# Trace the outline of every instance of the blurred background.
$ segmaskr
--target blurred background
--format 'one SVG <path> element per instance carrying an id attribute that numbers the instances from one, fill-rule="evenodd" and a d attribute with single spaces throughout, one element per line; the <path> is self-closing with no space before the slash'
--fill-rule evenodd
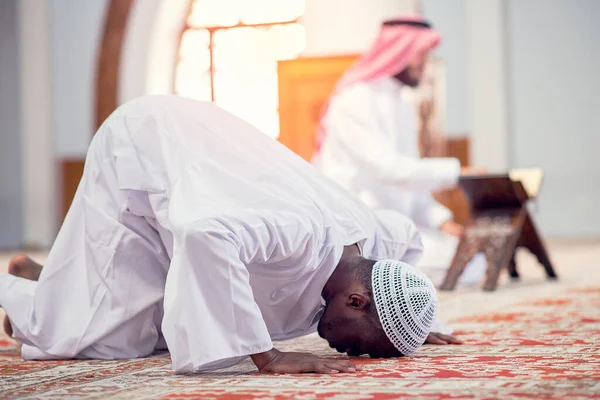
<path id="1" fill-rule="evenodd" d="M 434 125 L 443 137 L 465 139 L 468 163 L 495 171 L 526 167 L 543 167 L 545 179 L 534 217 L 544 237 L 581 240 L 600 237 L 600 168 L 597 163 L 600 146 L 600 120 L 597 114 L 600 103 L 600 0 L 73 0 L 0 0 L 0 249 L 48 248 L 56 235 L 80 177 L 87 148 L 99 124 L 122 102 L 146 94 L 173 93 L 216 102 L 302 154 L 302 147 L 293 148 L 301 136 L 312 139 L 324 96 L 330 92 L 341 67 L 368 48 L 383 20 L 407 12 L 420 12 L 441 32 L 444 41 L 437 51 L 428 95 L 436 106 Z"/>

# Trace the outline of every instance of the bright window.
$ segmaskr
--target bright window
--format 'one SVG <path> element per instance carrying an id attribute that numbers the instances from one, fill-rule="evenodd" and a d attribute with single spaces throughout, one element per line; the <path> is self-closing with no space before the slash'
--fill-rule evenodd
<path id="1" fill-rule="evenodd" d="M 249 122 L 272 137 L 278 137 L 279 130 L 277 61 L 297 58 L 304 49 L 306 42 L 305 28 L 298 21 L 304 12 L 305 0 L 193 0 L 187 20 L 187 25 L 182 36 L 175 78 L 175 93 L 201 100 L 212 101 Z"/>

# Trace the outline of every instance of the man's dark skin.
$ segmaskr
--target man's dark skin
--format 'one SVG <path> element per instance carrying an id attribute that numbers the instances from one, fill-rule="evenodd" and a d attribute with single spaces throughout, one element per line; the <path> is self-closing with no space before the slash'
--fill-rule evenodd
<path id="1" fill-rule="evenodd" d="M 370 286 L 371 269 L 375 262 L 362 257 L 357 246 L 353 245 L 345 247 L 339 263 L 324 287 L 322 295 L 326 302 L 326 307 L 318 326 L 319 335 L 328 341 L 330 346 L 340 352 L 353 356 L 367 354 L 374 358 L 395 357 L 403 356 L 387 338 L 379 322 Z M 347 360 L 338 360 L 319 357 L 309 353 L 283 352 L 273 348 L 269 351 L 251 355 L 252 360 L 261 373 L 325 373 L 354 372 L 361 369 Z M 24 255 L 18 255 L 12 259 L 9 265 L 9 274 L 37 281 L 43 267 Z M 425 343 L 438 344 L 461 344 L 459 340 L 451 336 L 431 332 Z M 12 330 L 9 321 L 5 318 L 4 329 L 11 336 Z"/>

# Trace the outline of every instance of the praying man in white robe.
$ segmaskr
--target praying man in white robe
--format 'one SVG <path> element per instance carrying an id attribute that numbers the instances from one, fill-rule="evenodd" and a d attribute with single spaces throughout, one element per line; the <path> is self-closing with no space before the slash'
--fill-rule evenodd
<path id="1" fill-rule="evenodd" d="M 281 144 L 213 104 L 172 96 L 154 96 L 138 99 L 121 106 L 103 124 L 90 144 L 83 176 L 67 216 L 43 268 L 25 256 L 14 257 L 7 274 L 0 274 L 0 305 L 6 312 L 5 329 L 22 344 L 22 357 L 27 360 L 79 358 L 108 359 L 143 357 L 168 348 L 175 372 L 191 372 L 228 367 L 250 356 L 261 372 L 282 373 L 351 371 L 356 369 L 349 361 L 322 358 L 306 353 L 285 353 L 274 349 L 273 341 L 289 339 L 317 331 L 334 349 L 353 355 L 367 354 L 378 358 L 413 354 L 424 342 L 442 344 L 459 342 L 455 338 L 432 331 L 438 299 L 431 281 L 411 265 L 417 262 L 422 250 L 420 236 L 411 220 L 393 211 L 375 212 Z"/>
<path id="2" fill-rule="evenodd" d="M 314 163 L 325 174 L 359 197 L 365 204 L 374 209 L 382 208 L 398 210 L 415 221 L 423 237 L 424 254 L 418 265 L 438 286 L 442 282 L 454 256 L 463 228 L 453 220 L 452 212 L 434 199 L 433 192 L 455 186 L 461 174 L 460 162 L 454 158 L 420 158 L 417 113 L 414 106 L 402 94 L 402 86 L 417 87 L 423 75 L 429 53 L 440 41 L 440 36 L 420 16 L 406 16 L 384 22 L 379 35 L 371 47 L 340 79 L 324 113 L 317 139 Z M 486 265 L 484 255 L 477 255 L 461 275 L 459 284 L 475 284 L 485 276 Z"/>

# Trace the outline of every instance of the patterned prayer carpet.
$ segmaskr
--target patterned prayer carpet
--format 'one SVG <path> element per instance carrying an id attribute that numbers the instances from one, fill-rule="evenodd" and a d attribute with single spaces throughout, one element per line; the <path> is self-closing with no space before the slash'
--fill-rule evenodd
<path id="1" fill-rule="evenodd" d="M 249 362 L 216 373 L 180 376 L 171 373 L 168 355 L 158 355 L 152 358 L 120 361 L 22 362 L 13 343 L 5 337 L 0 337 L 0 398 L 98 398 L 145 398 L 280 399 L 290 398 L 311 399 L 395 399 L 399 398 L 450 399 L 497 399 L 522 398 L 553 399 L 600 398 L 600 270 L 596 269 L 600 247 L 552 251 L 559 267 L 579 262 L 579 267 L 559 268 L 562 280 L 551 283 L 544 280 L 540 271 L 524 256 L 525 272 L 521 283 L 506 283 L 493 293 L 469 290 L 441 294 L 442 313 L 465 342 L 463 346 L 426 346 L 412 358 L 376 360 L 365 358 L 354 359 L 364 370 L 355 374 L 317 375 L 259 375 Z M 310 351 L 330 357 L 339 357 L 318 337 L 311 336 L 280 344 L 280 349 Z"/>

